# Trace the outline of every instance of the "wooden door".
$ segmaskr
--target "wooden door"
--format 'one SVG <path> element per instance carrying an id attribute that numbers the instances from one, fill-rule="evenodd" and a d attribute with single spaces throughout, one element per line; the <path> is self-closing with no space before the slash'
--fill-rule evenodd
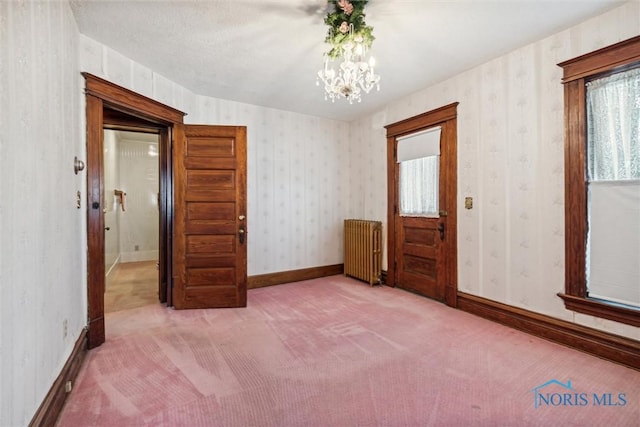
<path id="1" fill-rule="evenodd" d="M 387 126 L 388 156 L 388 250 L 387 285 L 397 286 L 446 303 L 451 306 L 455 306 L 457 297 L 457 235 L 456 231 L 457 189 L 457 135 L 457 103 L 449 105 Z M 399 195 L 399 165 L 397 161 L 397 142 L 398 138 L 429 129 L 436 126 L 441 127 L 438 191 L 438 212 L 433 217 L 401 215 Z"/>
<path id="2" fill-rule="evenodd" d="M 174 162 L 175 219 L 174 226 L 174 277 L 173 302 L 176 309 L 227 307 L 246 307 L 247 273 L 246 180 L 246 128 L 232 126 L 179 125 L 175 127 Z"/>
<path id="3" fill-rule="evenodd" d="M 394 163 L 396 183 L 398 190 L 394 220 L 395 224 L 394 228 L 397 236 L 395 250 L 396 275 L 398 286 L 440 301 L 444 300 L 445 283 L 442 268 L 443 259 L 441 242 L 445 237 L 444 221 L 440 217 L 440 207 L 446 205 L 446 187 L 439 176 L 447 162 L 446 154 L 442 151 L 442 126 L 438 125 L 396 138 L 396 159 Z"/>

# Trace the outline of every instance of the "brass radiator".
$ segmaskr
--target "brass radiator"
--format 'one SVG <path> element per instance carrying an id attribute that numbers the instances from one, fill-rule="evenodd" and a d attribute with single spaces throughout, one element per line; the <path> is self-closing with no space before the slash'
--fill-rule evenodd
<path id="1" fill-rule="evenodd" d="M 368 282 L 371 286 L 375 283 L 381 283 L 382 263 L 382 223 L 378 221 L 351 219 L 346 219 L 344 222 L 344 274 Z"/>

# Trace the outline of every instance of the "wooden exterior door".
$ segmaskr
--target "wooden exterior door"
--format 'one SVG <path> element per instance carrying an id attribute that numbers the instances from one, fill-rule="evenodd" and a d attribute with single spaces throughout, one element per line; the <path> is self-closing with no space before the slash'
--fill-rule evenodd
<path id="1" fill-rule="evenodd" d="M 175 213 L 173 250 L 174 272 L 173 303 L 176 309 L 226 307 L 245 307 L 247 297 L 246 156 L 246 127 L 231 126 L 177 125 L 175 129 L 174 166 Z"/>
<path id="2" fill-rule="evenodd" d="M 456 199 L 457 195 L 456 130 L 456 115 L 457 103 L 455 103 L 391 125 L 387 125 L 388 161 L 388 264 L 387 285 L 397 286 L 446 303 L 451 306 L 455 306 L 457 297 L 457 266 Z M 436 127 L 441 126 L 438 193 L 439 215 L 432 217 L 401 215 L 399 207 L 399 165 L 397 161 L 397 138 Z"/>

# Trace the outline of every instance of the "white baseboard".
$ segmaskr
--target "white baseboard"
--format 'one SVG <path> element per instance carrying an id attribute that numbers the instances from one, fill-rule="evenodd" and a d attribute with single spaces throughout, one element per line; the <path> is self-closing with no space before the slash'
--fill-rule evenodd
<path id="1" fill-rule="evenodd" d="M 109 275 L 114 269 L 118 264 L 120 261 L 121 256 L 119 254 L 115 259 L 111 264 L 112 265 L 107 266 L 105 277 L 108 277 Z"/>
<path id="2" fill-rule="evenodd" d="M 158 260 L 159 252 L 158 250 L 153 250 L 149 251 L 122 252 L 120 255 L 120 263 L 134 262 Z"/>

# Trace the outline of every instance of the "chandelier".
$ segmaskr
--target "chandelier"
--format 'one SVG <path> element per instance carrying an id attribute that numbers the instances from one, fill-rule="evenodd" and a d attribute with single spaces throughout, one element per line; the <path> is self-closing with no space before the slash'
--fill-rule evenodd
<path id="1" fill-rule="evenodd" d="M 325 99 L 333 102 L 342 97 L 346 98 L 352 105 L 354 101 L 361 102 L 362 93 L 368 93 L 375 87 L 379 90 L 380 75 L 375 74 L 375 60 L 371 57 L 367 60 L 367 52 L 373 41 L 372 28 L 364 23 L 364 7 L 368 1 L 328 0 L 334 7 L 327 15 L 324 21 L 329 26 L 328 35 L 324 41 L 332 47 L 325 55 L 324 68 L 318 71 L 316 84 L 324 83 Z"/>

